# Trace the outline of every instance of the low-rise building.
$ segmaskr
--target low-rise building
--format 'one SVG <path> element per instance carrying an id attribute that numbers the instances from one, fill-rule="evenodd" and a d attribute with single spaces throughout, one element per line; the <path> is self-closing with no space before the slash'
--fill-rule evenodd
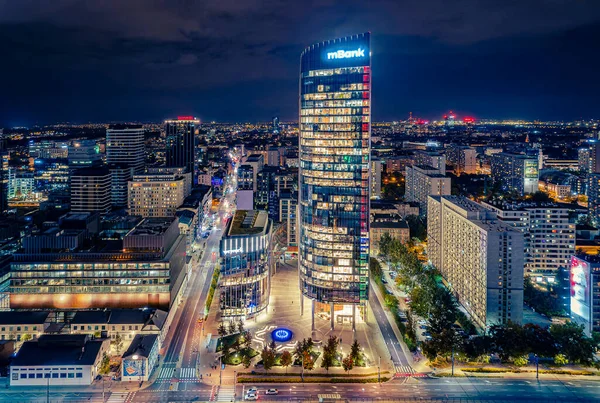
<path id="1" fill-rule="evenodd" d="M 104 353 L 109 353 L 109 339 L 96 339 L 86 335 L 43 335 L 38 340 L 25 342 L 13 359 L 10 368 L 10 386 L 48 386 L 81 385 L 90 385 L 98 374 L 100 364 Z"/>
<path id="2" fill-rule="evenodd" d="M 0 314 L 0 340 L 12 340 L 21 341 L 25 335 L 25 339 L 36 339 L 41 336 L 49 325 L 47 321 L 50 312 L 42 311 L 25 311 L 21 312 L 17 311 L 2 311 Z"/>
<path id="3" fill-rule="evenodd" d="M 371 217 L 370 231 L 371 247 L 371 255 L 377 256 L 379 253 L 379 244 L 382 237 L 386 234 L 392 238 L 400 241 L 401 243 L 406 244 L 410 239 L 410 230 L 406 221 L 401 218 L 398 214 L 372 214 Z"/>
<path id="4" fill-rule="evenodd" d="M 132 341 L 128 348 L 122 356 L 121 377 L 121 381 L 139 381 L 137 382 L 147 381 L 158 364 L 158 355 L 160 347 L 159 339 L 157 335 L 153 334 L 142 335 L 138 333 Z"/>

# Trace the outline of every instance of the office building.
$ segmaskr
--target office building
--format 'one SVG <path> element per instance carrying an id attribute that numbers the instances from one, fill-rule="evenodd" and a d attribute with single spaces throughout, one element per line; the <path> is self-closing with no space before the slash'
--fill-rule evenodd
<path id="1" fill-rule="evenodd" d="M 414 152 L 414 165 L 427 166 L 431 167 L 437 170 L 439 174 L 444 175 L 446 174 L 446 156 L 440 152 L 434 151 L 422 150 L 418 150 Z"/>
<path id="2" fill-rule="evenodd" d="M 106 162 L 109 164 L 127 164 L 133 168 L 135 174 L 139 174 L 144 172 L 145 151 L 144 138 L 144 128 L 140 125 L 111 125 L 106 132 Z"/>
<path id="3" fill-rule="evenodd" d="M 103 214 L 110 212 L 112 201 L 111 193 L 112 185 L 112 178 L 109 169 L 105 167 L 91 167 L 89 168 L 82 168 L 75 171 L 71 176 L 70 193 L 71 191 L 71 210 L 75 212 L 99 212 Z"/>
<path id="4" fill-rule="evenodd" d="M 581 173 L 584 174 L 590 173 L 590 149 L 587 145 L 586 147 L 582 147 L 578 149 L 578 168 Z"/>
<path id="5" fill-rule="evenodd" d="M 244 165 L 252 167 L 252 181 L 253 185 L 252 189 L 255 193 L 258 189 L 257 184 L 258 186 L 257 180 L 258 174 L 263 168 L 265 164 L 265 159 L 263 155 L 259 154 L 252 154 L 247 157 L 246 161 L 240 166 L 240 170 Z M 247 172 L 250 169 L 246 167 Z"/>
<path id="6" fill-rule="evenodd" d="M 525 273 L 538 282 L 555 282 L 557 273 L 561 267 L 566 269 L 569 265 L 571 257 L 575 252 L 575 241 L 576 237 L 575 228 L 576 214 L 570 214 L 576 210 L 585 210 L 576 206 L 561 203 L 528 201 L 524 202 L 505 199 L 485 202 L 481 204 L 496 213 L 498 219 L 524 233 L 525 249 Z"/>
<path id="7" fill-rule="evenodd" d="M 102 164 L 102 155 L 99 147 L 95 140 L 75 140 L 68 147 L 68 165 L 72 168 L 95 167 Z"/>
<path id="8" fill-rule="evenodd" d="M 493 181 L 500 184 L 502 191 L 507 192 L 513 192 L 519 195 L 538 192 L 539 167 L 538 166 L 539 162 L 537 157 L 523 154 L 518 154 L 502 152 L 492 156 L 491 163 L 491 172 Z"/>
<path id="9" fill-rule="evenodd" d="M 477 170 L 477 153 L 475 149 L 467 146 L 452 145 L 446 148 L 446 153 L 447 161 L 453 165 L 453 170 L 456 175 L 465 174 L 476 174 Z"/>
<path id="10" fill-rule="evenodd" d="M 470 316 L 473 322 L 481 329 L 497 324 L 504 324 L 509 321 L 521 323 L 523 315 L 524 237 L 523 233 L 496 218 L 496 213 L 469 199 L 457 196 L 430 196 L 427 219 L 428 241 L 428 255 L 432 265 L 440 271 L 446 285 L 454 294 Z"/>
<path id="11" fill-rule="evenodd" d="M 329 313 L 332 329 L 335 323 L 356 322 L 357 318 L 363 316 L 368 296 L 370 165 L 371 65 L 370 32 L 315 44 L 305 49 L 301 56 L 299 137 L 299 229 L 299 273 L 301 294 L 312 302 L 313 330 L 315 312 Z M 361 315 L 356 315 L 357 306 Z M 301 298 L 303 311 L 304 298 Z"/>
<path id="12" fill-rule="evenodd" d="M 371 157 L 371 199 L 377 199 L 381 198 L 381 189 L 382 167 L 382 163 L 380 159 L 375 157 Z"/>
<path id="13" fill-rule="evenodd" d="M 132 180 L 134 173 L 134 168 L 127 164 L 111 164 L 107 166 L 111 174 L 111 205 L 116 209 L 127 207 L 128 203 L 128 182 Z"/>
<path id="14" fill-rule="evenodd" d="M 10 154 L 3 150 L 0 154 L 1 161 L 0 174 L 0 214 L 4 213 L 8 207 L 8 174 L 9 168 Z"/>
<path id="15" fill-rule="evenodd" d="M 179 234 L 178 223 L 175 218 L 150 218 L 142 221 L 124 235 L 122 240 L 94 238 L 87 238 L 67 250 L 58 242 L 52 249 L 49 244 L 40 252 L 23 250 L 12 255 L 10 284 L 10 309 L 90 309 L 155 307 L 166 311 L 180 299 L 180 292 L 186 276 L 185 237 Z M 57 233 L 57 237 L 66 236 L 73 237 L 75 230 L 65 230 L 65 234 Z"/>
<path id="16" fill-rule="evenodd" d="M 144 175 L 135 175 L 132 180 L 128 183 L 128 204 L 129 214 L 134 215 L 139 215 L 143 217 L 174 217 L 177 209 L 188 195 L 186 192 L 186 181 L 184 177 L 176 174 L 146 174 Z"/>
<path id="17" fill-rule="evenodd" d="M 196 135 L 200 124 L 199 120 L 191 116 L 181 116 L 174 120 L 169 120 L 165 121 L 166 140 L 166 166 L 171 167 L 185 167 L 195 178 L 196 144 Z"/>
<path id="18" fill-rule="evenodd" d="M 54 335 L 43 335 L 37 340 L 25 342 L 12 360 L 10 367 L 10 386 L 39 386 L 43 387 L 73 385 L 91 385 L 99 373 L 100 364 L 104 354 L 109 352 L 110 343 L 108 339 L 95 339 L 88 335 L 71 335 L 58 334 Z"/>
<path id="19" fill-rule="evenodd" d="M 421 215 L 427 215 L 428 196 L 442 196 L 451 194 L 451 179 L 439 173 L 439 169 L 429 166 L 416 165 L 414 166 L 407 166 L 405 172 L 405 201 L 410 202 L 418 203 Z"/>
<path id="20" fill-rule="evenodd" d="M 250 318 L 267 308 L 269 300 L 271 267 L 272 263 L 271 254 L 271 247 L 272 223 L 265 211 L 251 211 L 237 210 L 227 226 L 220 243 L 221 275 L 219 281 L 219 304 L 222 317 L 237 317 Z"/>
<path id="21" fill-rule="evenodd" d="M 595 333 L 600 332 L 600 257 L 597 255 L 591 255 L 579 254 L 571 258 L 570 271 L 570 284 L 571 288 L 570 299 L 570 307 L 571 317 L 574 322 L 583 326 L 585 333 L 590 337 Z"/>
<path id="22" fill-rule="evenodd" d="M 587 188 L 588 200 L 588 213 L 591 217 L 592 221 L 596 226 L 600 225 L 600 173 L 589 173 L 588 176 Z"/>

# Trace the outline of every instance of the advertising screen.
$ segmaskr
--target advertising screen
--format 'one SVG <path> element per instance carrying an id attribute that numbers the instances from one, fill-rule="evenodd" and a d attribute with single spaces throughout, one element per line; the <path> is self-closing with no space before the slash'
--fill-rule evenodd
<path id="1" fill-rule="evenodd" d="M 590 303 L 590 267 L 589 263 L 576 257 L 572 257 L 571 262 L 570 280 L 571 292 L 571 312 L 575 314 L 586 321 L 589 321 Z"/>
<path id="2" fill-rule="evenodd" d="M 538 161 L 532 160 L 527 160 L 524 162 L 525 170 L 524 174 L 525 178 L 535 178 L 537 179 L 539 175 L 538 168 Z"/>
<path id="3" fill-rule="evenodd" d="M 136 360 L 130 359 L 128 360 L 123 360 L 123 372 L 124 376 L 138 377 L 137 376 L 141 377 L 145 376 L 146 360 L 140 359 Z"/>

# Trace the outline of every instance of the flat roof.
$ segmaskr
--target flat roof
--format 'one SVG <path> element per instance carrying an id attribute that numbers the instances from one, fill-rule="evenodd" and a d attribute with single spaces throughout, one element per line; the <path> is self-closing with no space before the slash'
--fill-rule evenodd
<path id="1" fill-rule="evenodd" d="M 37 341 L 28 341 L 24 343 L 12 361 L 11 366 L 26 366 L 71 365 L 75 366 L 82 365 L 93 365 L 96 361 L 105 339 L 98 339 L 92 340 L 86 335 L 42 335 Z"/>
<path id="2" fill-rule="evenodd" d="M 0 324 L 5 325 L 14 325 L 37 324 L 43 324 L 46 320 L 50 312 L 40 311 L 5 311 L 0 313 Z"/>
<path id="3" fill-rule="evenodd" d="M 127 234 L 127 236 L 154 236 L 163 234 L 169 229 L 175 218 L 167 217 L 150 217 L 144 219 Z"/>
<path id="4" fill-rule="evenodd" d="M 259 233 L 265 230 L 268 223 L 268 216 L 266 211 L 248 210 L 237 210 L 231 220 L 228 233 L 229 236 L 236 235 L 246 235 Z"/>

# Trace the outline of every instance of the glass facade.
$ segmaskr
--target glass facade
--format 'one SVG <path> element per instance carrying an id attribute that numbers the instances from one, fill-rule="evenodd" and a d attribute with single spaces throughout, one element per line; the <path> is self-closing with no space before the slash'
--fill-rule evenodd
<path id="1" fill-rule="evenodd" d="M 299 214 L 300 218 L 299 263 L 300 288 L 304 295 L 315 301 L 340 304 L 358 304 L 368 299 L 370 142 L 371 75 L 370 48 L 370 33 L 357 35 L 320 43 L 307 48 L 301 57 L 300 96 L 300 137 Z"/>
<path id="2" fill-rule="evenodd" d="M 238 210 L 229 225 L 227 231 L 220 242 L 221 274 L 219 286 L 221 316 L 226 317 L 232 317 L 237 316 L 250 317 L 263 310 L 268 306 L 270 290 L 271 244 L 270 240 L 272 223 L 267 217 L 267 212 L 248 211 Z M 245 225 L 249 222 L 251 226 Z"/>

